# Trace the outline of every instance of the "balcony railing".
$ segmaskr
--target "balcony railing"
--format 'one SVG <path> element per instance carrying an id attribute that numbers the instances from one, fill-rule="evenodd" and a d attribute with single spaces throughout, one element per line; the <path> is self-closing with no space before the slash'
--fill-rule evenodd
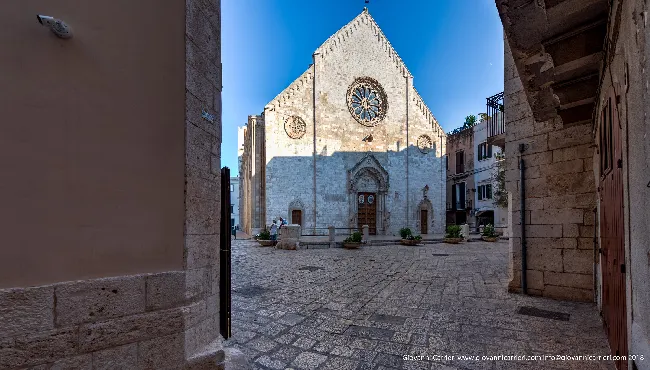
<path id="1" fill-rule="evenodd" d="M 465 203 L 461 202 L 447 202 L 447 210 L 467 210 L 472 209 L 472 201 L 470 200 L 466 200 Z"/>
<path id="2" fill-rule="evenodd" d="M 487 98 L 487 113 L 488 117 L 487 128 L 487 136 L 488 138 L 502 134 L 505 132 L 504 115 L 504 93 L 502 92 Z"/>

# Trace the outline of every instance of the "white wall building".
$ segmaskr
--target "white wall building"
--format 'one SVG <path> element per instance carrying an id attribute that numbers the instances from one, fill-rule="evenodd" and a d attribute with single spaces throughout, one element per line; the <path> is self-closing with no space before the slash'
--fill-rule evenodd
<path id="1" fill-rule="evenodd" d="M 500 148 L 496 146 L 490 146 L 486 144 L 487 138 L 487 121 L 482 121 L 473 127 L 474 133 L 474 144 L 473 148 L 474 154 L 474 182 L 476 191 L 473 194 L 475 208 L 476 226 L 492 223 L 498 231 L 503 232 L 507 237 L 507 231 L 508 219 L 507 208 L 500 207 L 494 204 L 494 193 L 497 186 L 494 179 L 494 176 L 497 170 L 497 154 L 501 154 Z"/>
<path id="2" fill-rule="evenodd" d="M 239 185 L 239 177 L 230 177 L 230 186 L 231 208 L 231 226 L 239 226 L 240 222 L 240 217 L 239 213 L 240 205 L 240 199 L 239 194 L 240 196 Z"/>

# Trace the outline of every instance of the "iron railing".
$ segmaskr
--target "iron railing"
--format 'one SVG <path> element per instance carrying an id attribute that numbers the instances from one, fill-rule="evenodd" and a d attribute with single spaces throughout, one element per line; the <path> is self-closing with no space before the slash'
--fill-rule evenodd
<path id="1" fill-rule="evenodd" d="M 487 98 L 487 114 L 488 118 L 487 127 L 487 134 L 488 138 L 502 134 L 505 132 L 504 114 L 504 93 L 502 92 Z"/>
<path id="2" fill-rule="evenodd" d="M 464 202 L 447 202 L 447 210 L 463 210 L 472 209 L 472 200 L 467 200 L 463 203 Z"/>
<path id="3" fill-rule="evenodd" d="M 329 236 L 329 228 L 301 228 L 301 236 Z M 335 227 L 335 235 L 349 235 L 355 232 L 362 232 L 362 230 L 358 228 L 341 228 Z"/>

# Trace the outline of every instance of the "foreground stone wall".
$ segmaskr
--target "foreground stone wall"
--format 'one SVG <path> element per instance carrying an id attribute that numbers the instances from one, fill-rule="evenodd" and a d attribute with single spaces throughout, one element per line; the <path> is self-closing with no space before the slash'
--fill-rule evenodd
<path id="1" fill-rule="evenodd" d="M 509 287 L 510 291 L 521 291 L 521 248 L 519 160 L 519 144 L 524 144 L 526 206 L 527 274 L 528 293 L 554 298 L 587 301 L 594 301 L 593 267 L 594 263 L 593 235 L 595 218 L 593 210 L 596 205 L 596 188 L 593 175 L 593 152 L 591 122 L 564 127 L 559 117 L 541 123 L 534 119 L 508 44 L 506 39 L 505 51 L 505 88 L 504 95 L 506 134 L 505 154 L 506 158 L 506 187 L 511 196 L 510 201 L 512 211 L 511 264 L 510 269 L 512 273 Z"/>
<path id="2" fill-rule="evenodd" d="M 43 286 L 0 290 L 0 369 L 223 369 L 224 354 L 219 333 L 219 244 L 221 105 L 220 1 L 212 0 L 203 2 L 188 1 L 186 7 L 186 79 L 185 83 L 186 103 L 185 126 L 185 225 L 178 225 L 179 230 L 184 229 L 184 246 L 178 245 L 178 250 L 183 249 L 183 270 L 60 283 Z M 213 122 L 204 119 L 200 113 L 204 110 L 216 117 Z"/>

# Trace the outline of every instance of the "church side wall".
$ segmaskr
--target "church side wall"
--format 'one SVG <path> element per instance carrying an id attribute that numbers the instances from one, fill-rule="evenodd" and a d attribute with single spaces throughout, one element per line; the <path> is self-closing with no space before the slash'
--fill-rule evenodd
<path id="1" fill-rule="evenodd" d="M 441 137 L 439 136 L 442 132 L 434 129 L 429 112 L 424 108 L 422 103 L 412 86 L 409 90 L 409 190 L 409 226 L 413 230 L 421 230 L 420 210 L 422 205 L 431 202 L 431 208 L 428 212 L 428 233 L 443 233 L 445 222 L 445 201 L 444 190 L 446 186 L 445 173 L 441 172 L 443 168 Z M 418 148 L 418 139 L 426 134 L 432 141 L 434 150 L 424 153 Z M 423 189 L 428 185 L 427 199 L 424 198 Z"/>

